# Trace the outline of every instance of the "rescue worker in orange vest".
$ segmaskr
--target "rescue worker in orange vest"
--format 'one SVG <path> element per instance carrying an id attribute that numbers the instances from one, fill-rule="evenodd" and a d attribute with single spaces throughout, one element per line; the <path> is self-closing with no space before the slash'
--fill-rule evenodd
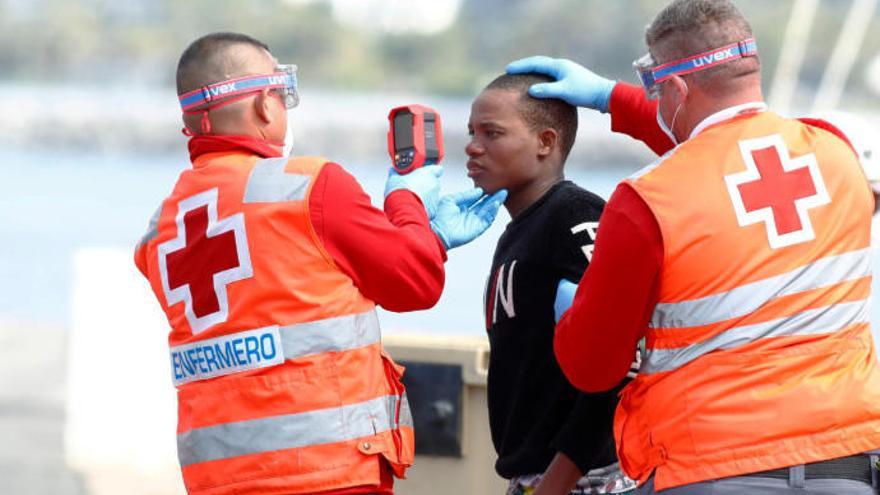
<path id="1" fill-rule="evenodd" d="M 610 112 L 614 130 L 642 129 L 634 133 L 665 155 L 621 184 L 606 206 L 591 263 L 557 329 L 554 350 L 565 375 L 582 390 L 597 391 L 612 388 L 625 376 L 636 341 L 646 338 L 646 352 L 639 376 L 624 389 L 614 422 L 618 453 L 625 472 L 640 481 L 639 494 L 693 494 L 790 493 L 876 494 L 877 476 L 868 452 L 880 448 L 880 373 L 870 333 L 869 308 L 871 278 L 870 229 L 873 199 L 852 147 L 834 127 L 820 122 L 785 119 L 768 110 L 762 99 L 757 47 L 747 22 L 729 0 L 675 0 L 659 13 L 646 32 L 649 54 L 636 63 L 647 96 L 658 99 L 656 107 L 642 98 L 626 97 L 627 88 L 596 75 L 572 62 L 538 57 L 512 63 L 509 72 L 544 72 L 559 81 L 532 87 L 531 93 Z M 645 122 L 646 108 L 656 109 L 657 125 Z"/>
<path id="2" fill-rule="evenodd" d="M 483 192 L 476 189 L 457 196 L 438 198 L 440 167 L 424 167 L 404 176 L 391 173 L 386 186 L 385 212 L 375 209 L 355 179 L 336 164 L 317 157 L 288 158 L 281 149 L 289 143 L 286 111 L 298 102 L 295 66 L 278 65 L 264 44 L 243 34 L 215 33 L 196 40 L 182 54 L 176 74 L 193 167 L 182 172 L 170 196 L 163 202 L 135 253 L 136 265 L 147 278 L 170 322 L 170 361 L 173 380 L 178 389 L 178 454 L 186 489 L 193 494 L 393 494 L 393 476 L 402 477 L 413 460 L 413 429 L 399 367 L 383 352 L 375 305 L 394 311 L 422 310 L 434 305 L 443 289 L 445 250 L 476 236 L 488 227 L 503 200 L 503 193 L 478 201 Z M 435 235 L 428 220 L 440 202 L 459 205 L 434 218 Z"/>

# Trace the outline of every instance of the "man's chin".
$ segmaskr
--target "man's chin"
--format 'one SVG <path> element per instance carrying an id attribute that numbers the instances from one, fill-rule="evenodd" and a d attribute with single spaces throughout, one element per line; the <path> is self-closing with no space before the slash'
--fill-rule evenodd
<path id="1" fill-rule="evenodd" d="M 473 181 L 474 187 L 478 187 L 482 189 L 484 193 L 490 195 L 496 192 L 502 188 L 498 186 L 476 178 Z"/>

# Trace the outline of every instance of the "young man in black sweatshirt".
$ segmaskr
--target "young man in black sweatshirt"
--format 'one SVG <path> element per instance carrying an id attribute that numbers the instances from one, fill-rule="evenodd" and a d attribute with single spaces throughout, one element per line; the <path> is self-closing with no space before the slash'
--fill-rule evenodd
<path id="1" fill-rule="evenodd" d="M 617 469 L 612 427 L 617 391 L 587 395 L 576 390 L 564 377 L 553 354 L 553 338 L 556 319 L 553 306 L 566 310 L 573 292 L 568 293 L 587 267 L 604 200 L 564 179 L 563 167 L 577 132 L 577 109 L 559 100 L 536 99 L 527 95 L 530 85 L 551 80 L 538 74 L 502 75 L 490 83 L 474 101 L 468 126 L 472 138 L 466 147 L 468 176 L 488 194 L 507 188 L 506 207 L 512 219 L 497 245 L 485 293 L 485 319 L 491 347 L 488 383 L 489 417 L 493 442 L 498 455 L 496 470 L 501 476 L 511 480 L 509 494 L 625 493 L 635 485 Z"/>

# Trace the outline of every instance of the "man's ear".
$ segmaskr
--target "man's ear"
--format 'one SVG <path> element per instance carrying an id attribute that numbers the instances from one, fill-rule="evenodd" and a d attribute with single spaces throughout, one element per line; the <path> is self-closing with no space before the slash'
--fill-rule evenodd
<path id="1" fill-rule="evenodd" d="M 190 132 L 193 135 L 200 134 L 201 130 L 197 122 L 198 122 L 197 118 L 193 115 L 182 114 L 181 118 L 183 125 L 182 132 L 188 136 Z"/>
<path id="2" fill-rule="evenodd" d="M 538 149 L 538 156 L 541 158 L 545 158 L 549 156 L 557 145 L 559 138 L 558 132 L 552 128 L 546 128 L 538 133 L 539 146 Z"/>
<path id="3" fill-rule="evenodd" d="M 689 93 L 689 89 L 687 84 L 681 76 L 675 75 L 670 78 L 670 81 L 675 89 L 678 96 L 678 101 L 682 102 L 686 100 Z"/>
<path id="4" fill-rule="evenodd" d="M 273 118 L 270 106 L 272 104 L 271 100 L 270 89 L 264 89 L 254 98 L 253 102 L 255 112 L 259 120 L 265 124 L 269 124 L 273 122 Z"/>

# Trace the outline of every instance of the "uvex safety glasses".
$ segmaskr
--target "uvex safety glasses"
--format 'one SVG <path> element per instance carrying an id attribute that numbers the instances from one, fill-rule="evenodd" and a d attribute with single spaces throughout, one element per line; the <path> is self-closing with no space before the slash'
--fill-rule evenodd
<path id="1" fill-rule="evenodd" d="M 659 84 L 676 75 L 682 75 L 706 69 L 738 59 L 757 55 L 757 45 L 754 39 L 748 39 L 728 45 L 690 57 L 674 61 L 658 66 L 651 55 L 647 54 L 633 63 L 635 69 L 648 98 L 655 99 L 659 97 Z"/>
<path id="2" fill-rule="evenodd" d="M 210 107 L 221 101 L 236 100 L 249 94 L 267 89 L 277 90 L 281 96 L 287 110 L 296 107 L 299 102 L 299 96 L 297 88 L 297 65 L 278 65 L 274 74 L 247 76 L 215 83 L 189 92 L 179 96 L 179 100 L 183 111 L 187 112 L 204 107 Z"/>

